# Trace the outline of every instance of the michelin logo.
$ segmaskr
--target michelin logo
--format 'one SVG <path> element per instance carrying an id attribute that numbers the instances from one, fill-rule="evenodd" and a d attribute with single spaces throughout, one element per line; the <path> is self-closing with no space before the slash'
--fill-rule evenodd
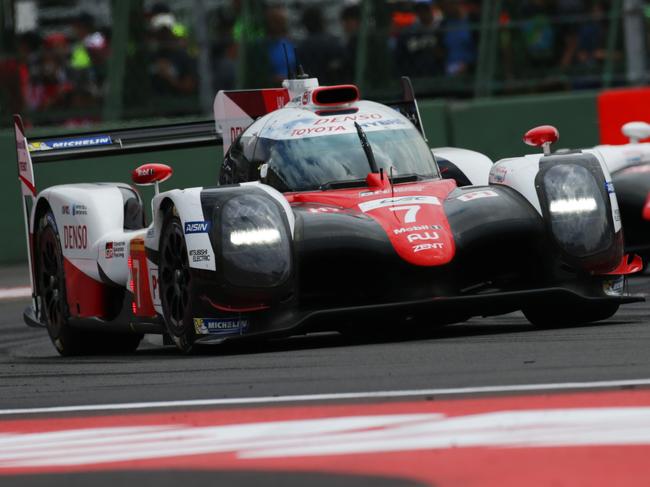
<path id="1" fill-rule="evenodd" d="M 67 139 L 61 139 L 41 141 L 30 144 L 29 151 L 39 151 L 61 149 L 67 149 L 83 147 L 87 147 L 105 145 L 109 145 L 113 143 L 112 138 L 107 135 L 100 135 L 98 136 L 73 138 Z"/>
<path id="2" fill-rule="evenodd" d="M 209 232 L 211 226 L 209 221 L 195 221 L 191 222 L 185 222 L 184 233 L 186 234 L 205 233 Z"/>
<path id="3" fill-rule="evenodd" d="M 244 331 L 248 328 L 249 324 L 248 320 L 244 318 L 234 317 L 229 317 L 218 319 L 202 318 L 194 318 L 194 325 L 196 334 L 202 335 L 213 334 L 220 334 L 239 333 Z"/>

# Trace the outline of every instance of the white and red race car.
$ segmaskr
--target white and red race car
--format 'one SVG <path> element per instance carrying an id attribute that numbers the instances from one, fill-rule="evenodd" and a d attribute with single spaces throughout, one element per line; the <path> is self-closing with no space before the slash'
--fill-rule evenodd
<path id="1" fill-rule="evenodd" d="M 288 79 L 280 89 L 221 92 L 215 97 L 215 122 L 174 125 L 27 140 L 19 116 L 15 120 L 18 161 L 33 284 L 33 302 L 24 315 L 27 324 L 46 327 L 57 350 L 63 355 L 135 349 L 144 333 L 162 333 L 185 352 L 202 343 L 330 329 L 344 331 L 429 326 L 462 321 L 472 316 L 501 314 L 521 309 L 533 323 L 553 326 L 594 321 L 613 315 L 620 304 L 641 299 L 625 293 L 624 277 L 641 266 L 623 254 L 623 237 L 609 172 L 600 158 L 588 153 L 550 155 L 549 146 L 559 135 L 551 126 L 528 132 L 526 142 L 544 148 L 544 154 L 503 160 L 493 166 L 485 156 L 460 149 L 430 150 L 423 136 L 417 106 L 407 81 L 403 101 L 387 105 L 361 100 L 355 85 L 321 87 L 315 78 Z M 173 174 L 164 164 L 145 164 L 132 171 L 134 184 L 156 184 L 149 225 L 137 189 L 122 183 L 67 184 L 36 191 L 33 163 L 202 145 L 221 145 L 225 153 L 217 185 L 158 192 L 157 185 Z"/>
<path id="2" fill-rule="evenodd" d="M 591 152 L 603 159 L 612 175 L 612 180 L 617 193 L 623 225 L 625 232 L 625 251 L 637 253 L 643 257 L 646 264 L 650 258 L 650 142 L 640 142 L 650 137 L 650 124 L 639 121 L 624 124 L 621 129 L 623 134 L 629 139 L 629 143 L 621 145 L 600 145 L 584 151 Z"/>

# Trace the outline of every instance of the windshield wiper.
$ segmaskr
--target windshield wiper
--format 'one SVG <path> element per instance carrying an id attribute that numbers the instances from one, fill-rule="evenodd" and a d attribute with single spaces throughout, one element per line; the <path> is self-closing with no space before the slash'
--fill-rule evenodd
<path id="1" fill-rule="evenodd" d="M 361 127 L 357 122 L 354 122 L 355 127 L 363 149 L 368 162 L 372 173 L 379 173 L 374 154 L 365 133 Z"/>
<path id="2" fill-rule="evenodd" d="M 331 181 L 320 185 L 319 190 L 333 189 L 337 189 L 354 187 L 363 186 L 366 182 L 366 178 L 360 179 L 343 180 Z"/>

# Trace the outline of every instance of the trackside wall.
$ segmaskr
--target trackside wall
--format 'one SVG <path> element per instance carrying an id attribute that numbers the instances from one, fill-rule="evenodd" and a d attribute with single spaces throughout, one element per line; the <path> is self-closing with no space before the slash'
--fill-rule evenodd
<path id="1" fill-rule="evenodd" d="M 597 93 L 535 95 L 456 102 L 433 100 L 420 100 L 420 110 L 429 143 L 432 147 L 453 145 L 483 152 L 495 160 L 503 157 L 533 152 L 534 148 L 527 147 L 521 141 L 524 132 L 535 125 L 552 124 L 557 126 L 562 136 L 556 148 L 593 146 L 599 142 L 599 131 L 597 111 Z M 38 165 L 36 169 L 37 190 L 56 184 L 81 182 L 117 181 L 130 182 L 130 171 L 138 165 L 148 162 L 160 162 L 168 164 L 174 168 L 174 176 L 161 186 L 162 190 L 176 187 L 207 186 L 216 182 L 222 154 L 220 149 L 207 147 L 178 151 L 156 152 L 144 155 L 130 155 Z M 2 213 L 0 220 L 0 265 L 25 260 L 26 256 L 15 155 L 13 131 L 1 131 L 0 136 L 0 206 Z M 147 207 L 153 192 L 152 188 L 141 188 Z M 165 123 L 158 120 L 150 120 L 128 125 L 142 125 Z M 107 127 L 96 127 L 99 132 Z M 28 139 L 32 132 L 27 129 Z"/>

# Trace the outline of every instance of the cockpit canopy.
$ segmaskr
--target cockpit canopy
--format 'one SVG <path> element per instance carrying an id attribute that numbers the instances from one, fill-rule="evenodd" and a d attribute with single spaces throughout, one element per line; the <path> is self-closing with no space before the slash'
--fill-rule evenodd
<path id="1" fill-rule="evenodd" d="M 439 171 L 429 148 L 418 130 L 403 116 L 393 109 L 374 102 L 362 101 L 344 109 L 328 110 L 309 110 L 297 107 L 281 109 L 257 120 L 234 142 L 225 158 L 219 182 L 225 184 L 259 180 L 283 192 L 363 186 L 367 175 L 371 169 L 355 126 L 355 122 L 360 125 L 370 144 L 378 167 L 383 169 L 387 175 L 391 174 L 398 181 L 439 178 Z"/>

